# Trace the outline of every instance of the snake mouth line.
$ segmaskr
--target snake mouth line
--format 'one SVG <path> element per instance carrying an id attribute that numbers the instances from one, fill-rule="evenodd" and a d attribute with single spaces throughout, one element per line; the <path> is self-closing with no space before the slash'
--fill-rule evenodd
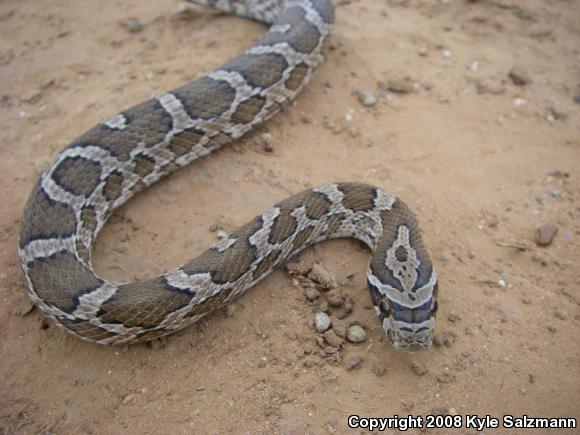
<path id="1" fill-rule="evenodd" d="M 431 333 L 423 338 L 421 337 L 402 337 L 400 333 L 392 329 L 388 329 L 387 334 L 390 341 L 396 350 L 411 353 L 429 349 L 432 344 L 432 333 Z"/>

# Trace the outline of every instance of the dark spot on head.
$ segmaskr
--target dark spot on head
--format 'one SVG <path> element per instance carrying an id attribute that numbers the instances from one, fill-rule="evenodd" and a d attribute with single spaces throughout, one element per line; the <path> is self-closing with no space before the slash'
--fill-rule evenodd
<path id="1" fill-rule="evenodd" d="M 406 262 L 408 258 L 408 253 L 406 248 L 402 246 L 398 246 L 395 250 L 395 256 L 399 262 Z"/>

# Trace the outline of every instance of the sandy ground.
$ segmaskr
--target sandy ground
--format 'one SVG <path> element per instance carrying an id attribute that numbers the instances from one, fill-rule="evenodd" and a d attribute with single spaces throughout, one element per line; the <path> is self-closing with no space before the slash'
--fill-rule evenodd
<path id="1" fill-rule="evenodd" d="M 344 343 L 332 354 L 313 328 L 313 316 L 330 296 L 324 294 L 311 302 L 305 297 L 304 280 L 280 269 L 230 307 L 162 342 L 113 349 L 82 343 L 42 321 L 39 313 L 27 305 L 16 255 L 18 225 L 25 200 L 39 174 L 62 147 L 99 120 L 196 77 L 235 55 L 263 33 L 263 25 L 199 8 L 179 14 L 177 1 L 3 0 L 0 4 L 0 300 L 0 427 L 4 433 L 212 433 L 223 432 L 344 433 L 348 415 L 375 416 L 445 414 L 564 416 L 580 418 L 580 272 L 580 104 L 573 99 L 580 93 L 580 2 L 568 0 L 447 0 L 341 1 L 326 61 L 294 105 L 252 135 L 183 170 L 141 194 L 114 215 L 99 238 L 94 254 L 97 270 L 112 280 L 146 279 L 184 262 L 216 242 L 216 229 L 232 230 L 290 193 L 334 180 L 358 180 L 378 185 L 404 198 L 420 217 L 426 243 L 439 269 L 441 289 L 437 347 L 418 354 L 397 353 L 384 339 L 370 306 L 364 281 L 369 254 L 353 241 L 327 242 L 301 255 L 303 262 L 320 265 L 352 299 L 353 311 L 340 321 L 345 307 L 329 310 L 338 327 L 359 323 L 369 335 L 363 344 Z M 536 246 L 536 229 L 547 223 L 559 229 L 549 247 Z M 144 27 L 134 34 L 120 23 L 134 16 Z M 371 90 L 377 104 L 366 108 L 357 93 Z"/>

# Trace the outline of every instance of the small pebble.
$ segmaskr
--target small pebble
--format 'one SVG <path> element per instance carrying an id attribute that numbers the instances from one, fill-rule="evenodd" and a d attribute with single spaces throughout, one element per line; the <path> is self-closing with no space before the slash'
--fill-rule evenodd
<path id="1" fill-rule="evenodd" d="M 331 326 L 331 320 L 329 316 L 325 313 L 323 312 L 317 312 L 315 315 L 315 323 L 316 329 L 317 331 L 322 333 L 328 330 Z"/>
<path id="2" fill-rule="evenodd" d="M 472 259 L 475 258 L 476 254 L 476 252 L 472 250 L 468 252 L 468 258 Z"/>
<path id="3" fill-rule="evenodd" d="M 338 336 L 332 329 L 328 330 L 324 333 L 324 337 L 327 343 L 331 346 L 338 348 L 343 344 L 344 340 L 344 339 Z"/>
<path id="4" fill-rule="evenodd" d="M 433 338 L 433 342 L 434 346 L 439 347 L 441 347 L 443 344 L 443 340 L 440 335 L 435 335 Z"/>
<path id="5" fill-rule="evenodd" d="M 455 342 L 457 339 L 457 337 L 455 333 L 451 332 L 446 332 L 448 333 L 445 333 L 442 340 L 444 345 L 447 347 L 451 347 Z"/>
<path id="6" fill-rule="evenodd" d="M 326 289 L 332 289 L 337 287 L 336 277 L 324 268 L 324 267 L 317 263 L 312 265 L 311 269 L 308 274 L 308 278 L 317 283 L 321 286 Z"/>
<path id="7" fill-rule="evenodd" d="M 335 353 L 339 350 L 338 349 L 337 347 L 329 346 L 325 346 L 324 349 L 325 354 L 326 354 L 330 355 Z"/>
<path id="8" fill-rule="evenodd" d="M 359 99 L 364 106 L 368 107 L 372 107 L 376 105 L 376 99 L 372 91 L 368 90 L 364 91 L 360 91 L 358 95 L 359 95 Z"/>
<path id="9" fill-rule="evenodd" d="M 236 304 L 231 303 L 227 305 L 225 309 L 225 313 L 226 317 L 232 317 L 235 313 L 236 312 L 238 307 Z"/>
<path id="10" fill-rule="evenodd" d="M 429 51 L 427 47 L 421 47 L 418 52 L 421 57 L 427 57 L 429 53 Z"/>
<path id="11" fill-rule="evenodd" d="M 328 292 L 326 296 L 327 296 L 327 300 L 330 306 L 335 308 L 339 307 L 343 305 L 345 301 L 345 295 L 341 292 L 338 290 L 333 290 L 329 292 Z"/>
<path id="12" fill-rule="evenodd" d="M 415 360 L 413 363 L 412 361 L 411 367 L 412 371 L 418 376 L 422 376 L 426 374 L 428 370 L 423 366 L 417 362 Z"/>
<path id="13" fill-rule="evenodd" d="M 461 320 L 462 320 L 462 316 L 460 314 L 453 312 L 452 312 L 448 315 L 448 319 L 451 323 L 455 323 Z"/>
<path id="14" fill-rule="evenodd" d="M 142 31 L 144 27 L 140 20 L 136 18 L 129 18 L 122 23 L 127 29 L 129 32 L 133 33 L 137 33 Z"/>
<path id="15" fill-rule="evenodd" d="M 412 81 L 408 79 L 393 79 L 388 82 L 386 87 L 389 91 L 393 92 L 407 94 L 405 93 L 410 93 L 414 91 L 414 85 Z"/>
<path id="16" fill-rule="evenodd" d="M 128 404 L 134 401 L 135 397 L 135 395 L 133 394 L 128 394 L 123 400 L 123 404 Z"/>
<path id="17" fill-rule="evenodd" d="M 320 292 L 314 288 L 307 288 L 305 291 L 306 298 L 310 301 L 314 301 L 315 300 L 321 296 Z"/>
<path id="18" fill-rule="evenodd" d="M 355 343 L 361 343 L 367 340 L 367 336 L 366 332 L 360 325 L 356 325 L 356 324 L 349 327 L 347 333 L 347 337 L 350 342 Z"/>
<path id="19" fill-rule="evenodd" d="M 336 322 L 334 322 L 332 326 L 334 331 L 339 337 L 344 338 L 346 337 L 346 328 L 343 324 Z"/>
<path id="20" fill-rule="evenodd" d="M 559 319 L 563 321 L 569 320 L 568 319 L 568 315 L 564 312 L 559 310 L 555 310 L 554 312 L 554 316 Z"/>
<path id="21" fill-rule="evenodd" d="M 553 120 L 558 120 L 563 121 L 567 119 L 568 115 L 567 113 L 558 107 L 553 105 L 550 109 L 550 115 L 555 119 Z"/>
<path id="22" fill-rule="evenodd" d="M 550 224 L 546 224 L 537 229 L 536 236 L 536 243 L 538 246 L 545 247 L 550 245 L 556 234 L 558 230 L 557 226 Z"/>
<path id="23" fill-rule="evenodd" d="M 258 368 L 262 368 L 266 367 L 267 363 L 267 358 L 262 356 L 258 362 L 257 366 Z"/>
<path id="24" fill-rule="evenodd" d="M 442 54 L 443 58 L 448 59 L 451 57 L 451 51 L 448 49 L 444 49 L 442 52 Z"/>
<path id="25" fill-rule="evenodd" d="M 531 82 L 531 79 L 528 73 L 520 66 L 515 66 L 509 73 L 509 77 L 515 85 L 519 86 L 523 86 Z"/>
<path id="26" fill-rule="evenodd" d="M 483 78 L 477 81 L 476 87 L 479 94 L 486 94 L 499 95 L 504 93 L 505 89 L 504 85 L 501 80 L 491 77 L 486 77 L 488 78 Z"/>
<path id="27" fill-rule="evenodd" d="M 286 264 L 286 268 L 289 273 L 292 274 L 305 276 L 312 270 L 313 266 L 312 264 L 307 263 L 303 261 L 298 261 L 294 262 L 290 262 Z"/>
<path id="28" fill-rule="evenodd" d="M 345 366 L 348 370 L 352 370 L 358 368 L 362 363 L 363 362 L 363 358 L 359 356 L 354 356 L 349 358 L 349 359 L 345 361 Z"/>

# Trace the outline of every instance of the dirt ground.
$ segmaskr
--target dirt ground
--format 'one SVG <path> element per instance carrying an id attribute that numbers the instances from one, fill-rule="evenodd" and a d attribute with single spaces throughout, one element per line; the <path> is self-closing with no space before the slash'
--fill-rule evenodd
<path id="1" fill-rule="evenodd" d="M 374 416 L 452 414 L 580 417 L 580 103 L 580 2 L 569 0 L 430 0 L 340 1 L 326 61 L 294 104 L 252 135 L 184 169 L 137 196 L 113 216 L 99 238 L 94 254 L 97 271 L 109 278 L 123 281 L 148 278 L 182 264 L 217 241 L 217 229 L 231 231 L 288 194 L 331 181 L 356 180 L 376 184 L 400 196 L 416 211 L 441 278 L 436 346 L 424 353 L 400 354 L 384 340 L 364 285 L 369 253 L 353 240 L 323 243 L 300 256 L 306 264 L 318 264 L 339 284 L 333 294 L 345 292 L 352 300 L 352 314 L 344 306 L 328 310 L 339 329 L 357 323 L 368 333 L 364 344 L 341 343 L 330 351 L 313 324 L 314 315 L 331 296 L 324 292 L 311 302 L 306 296 L 308 280 L 280 269 L 230 307 L 163 341 L 124 348 L 97 347 L 70 337 L 46 322 L 27 303 L 16 255 L 18 227 L 24 203 L 37 177 L 61 148 L 85 130 L 122 109 L 187 82 L 239 53 L 264 31 L 263 25 L 198 7 L 186 9 L 175 0 L 148 2 L 133 0 L 3 0 L 0 5 L 0 426 L 4 434 L 21 433 L 345 433 L 348 415 Z M 537 246 L 536 230 L 544 224 L 555 225 L 557 233 L 548 247 Z M 124 26 L 128 18 L 137 18 L 143 29 Z M 370 91 L 365 106 L 360 91 Z"/>

